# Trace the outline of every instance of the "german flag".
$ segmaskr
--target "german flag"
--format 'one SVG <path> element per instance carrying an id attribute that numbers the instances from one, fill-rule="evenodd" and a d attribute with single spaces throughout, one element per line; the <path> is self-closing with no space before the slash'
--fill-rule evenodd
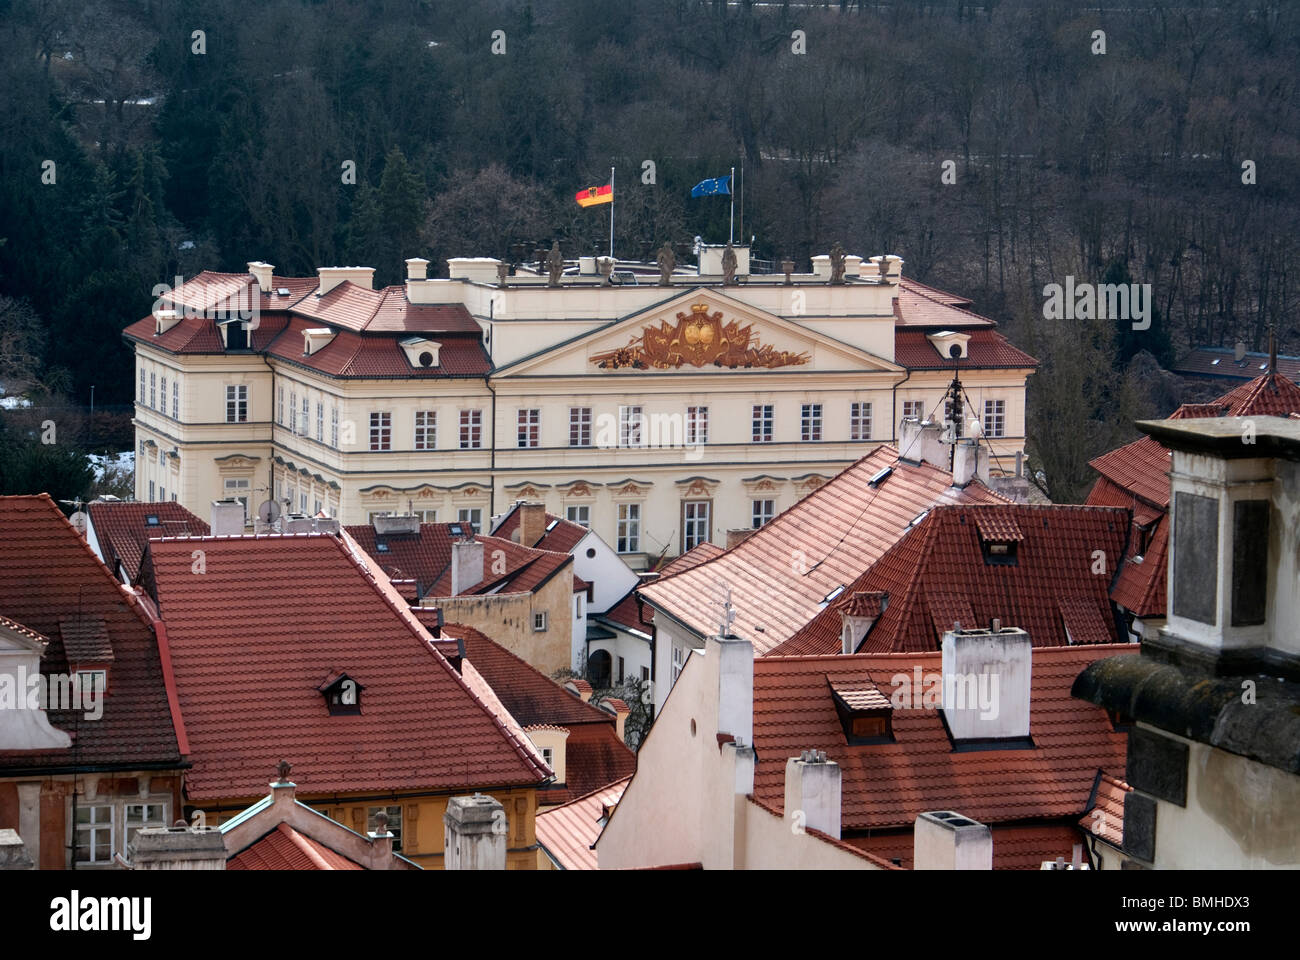
<path id="1" fill-rule="evenodd" d="M 576 201 L 581 207 L 586 207 L 613 202 L 613 192 L 612 183 L 601 186 L 588 188 L 580 191 L 574 196 Z"/>

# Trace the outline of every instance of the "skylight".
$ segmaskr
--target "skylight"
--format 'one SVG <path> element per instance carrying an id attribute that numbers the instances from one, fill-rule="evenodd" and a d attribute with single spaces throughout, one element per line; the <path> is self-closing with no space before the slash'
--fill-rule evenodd
<path id="1" fill-rule="evenodd" d="M 154 526 L 159 525 L 160 521 L 158 515 L 148 515 L 144 518 L 147 525 Z"/>

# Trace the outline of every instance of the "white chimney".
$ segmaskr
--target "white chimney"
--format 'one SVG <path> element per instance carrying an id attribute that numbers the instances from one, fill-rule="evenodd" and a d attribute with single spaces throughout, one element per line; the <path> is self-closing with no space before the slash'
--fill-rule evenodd
<path id="1" fill-rule="evenodd" d="M 405 260 L 407 268 L 407 280 L 423 280 L 427 279 L 427 268 L 430 261 L 416 257 Z"/>
<path id="2" fill-rule="evenodd" d="M 273 293 L 273 276 L 274 266 L 268 263 L 257 261 L 251 261 L 247 263 L 248 272 L 255 278 L 261 293 Z"/>
<path id="3" fill-rule="evenodd" d="M 319 283 L 316 295 L 323 295 L 343 282 L 348 281 L 366 289 L 373 289 L 373 280 L 374 268 L 368 267 L 319 267 L 318 271 Z"/>
<path id="4" fill-rule="evenodd" d="M 448 258 L 448 265 L 449 277 L 454 280 L 461 279 L 473 282 L 496 284 L 497 280 L 497 267 L 503 262 L 495 258 L 481 257 L 470 257 L 468 258 Z"/>
<path id="5" fill-rule="evenodd" d="M 801 811 L 800 821 L 805 828 L 818 830 L 836 839 L 841 838 L 841 768 L 836 762 L 828 760 L 824 751 L 810 750 L 802 753 L 800 757 L 788 759 L 785 771 L 785 790 L 784 811 L 787 820 L 795 820 L 797 811 Z"/>
<path id="6" fill-rule="evenodd" d="M 942 441 L 943 425 L 935 421 L 920 421 L 915 418 L 904 418 L 900 421 L 898 446 L 900 458 L 914 462 L 926 462 L 945 471 L 949 469 L 949 447 Z"/>
<path id="7" fill-rule="evenodd" d="M 162 828 L 144 828 L 137 831 L 128 847 L 128 858 L 134 870 L 226 870 L 227 857 L 223 834 L 218 827 L 194 828 L 182 825 Z"/>
<path id="8" fill-rule="evenodd" d="M 238 536 L 244 533 L 245 521 L 246 517 L 244 504 L 238 500 L 221 500 L 211 502 L 210 522 L 211 536 Z"/>
<path id="9" fill-rule="evenodd" d="M 992 840 L 990 828 L 952 810 L 920 813 L 915 822 L 914 835 L 913 868 L 917 870 L 992 870 Z"/>
<path id="10" fill-rule="evenodd" d="M 452 545 L 451 570 L 451 596 L 458 596 L 484 579 L 485 573 L 485 552 L 483 543 L 471 538 L 455 541 Z"/>
<path id="11" fill-rule="evenodd" d="M 476 793 L 472 796 L 453 797 L 449 800 L 444 817 L 444 870 L 504 870 L 506 865 L 506 847 L 508 827 L 504 807 L 494 798 Z"/>
<path id="12" fill-rule="evenodd" d="M 738 745 L 752 745 L 753 709 L 753 672 L 754 654 L 752 645 L 748 640 L 711 638 L 710 643 L 718 643 L 718 734 L 731 736 Z"/>
<path id="13" fill-rule="evenodd" d="M 994 620 L 993 629 L 947 630 L 942 639 L 942 710 L 953 741 L 976 740 L 1024 739 L 1030 736 L 1031 646 L 1030 636 L 1020 628 L 1003 628 Z"/>
<path id="14" fill-rule="evenodd" d="M 989 449 L 974 438 L 963 438 L 955 444 L 953 464 L 953 486 L 964 487 L 976 478 L 986 485 L 989 481 Z"/>

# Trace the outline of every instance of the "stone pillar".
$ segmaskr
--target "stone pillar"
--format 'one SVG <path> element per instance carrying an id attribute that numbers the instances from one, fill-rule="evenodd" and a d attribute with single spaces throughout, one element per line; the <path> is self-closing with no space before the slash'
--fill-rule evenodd
<path id="1" fill-rule="evenodd" d="M 472 796 L 450 798 L 444 818 L 445 831 L 444 842 L 445 857 L 444 866 L 446 870 L 505 870 L 508 824 L 504 808 L 495 798 L 476 793 Z"/>

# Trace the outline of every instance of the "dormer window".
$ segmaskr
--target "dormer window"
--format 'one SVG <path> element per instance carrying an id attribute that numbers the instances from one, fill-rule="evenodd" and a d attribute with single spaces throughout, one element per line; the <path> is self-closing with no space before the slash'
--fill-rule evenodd
<path id="1" fill-rule="evenodd" d="M 218 328 L 221 334 L 226 351 L 249 350 L 249 322 L 238 318 L 218 321 Z"/>
<path id="2" fill-rule="evenodd" d="M 868 677 L 858 681 L 828 681 L 833 701 L 848 744 L 853 745 L 894 742 L 892 723 L 892 703 Z"/>
<path id="3" fill-rule="evenodd" d="M 1014 519 L 1007 513 L 988 511 L 980 514 L 976 520 L 984 561 L 988 565 L 1017 565 L 1018 543 L 1024 539 L 1023 534 Z"/>
<path id="4" fill-rule="evenodd" d="M 310 356 L 331 342 L 336 334 L 329 328 L 310 328 L 303 331 L 304 344 L 303 355 Z"/>
<path id="5" fill-rule="evenodd" d="M 345 673 L 334 673 L 317 688 L 324 695 L 330 716 L 361 714 L 361 697 L 364 686 Z"/>
<path id="6" fill-rule="evenodd" d="M 410 337 L 398 342 L 413 367 L 431 369 L 440 366 L 440 343 L 423 337 Z"/>

